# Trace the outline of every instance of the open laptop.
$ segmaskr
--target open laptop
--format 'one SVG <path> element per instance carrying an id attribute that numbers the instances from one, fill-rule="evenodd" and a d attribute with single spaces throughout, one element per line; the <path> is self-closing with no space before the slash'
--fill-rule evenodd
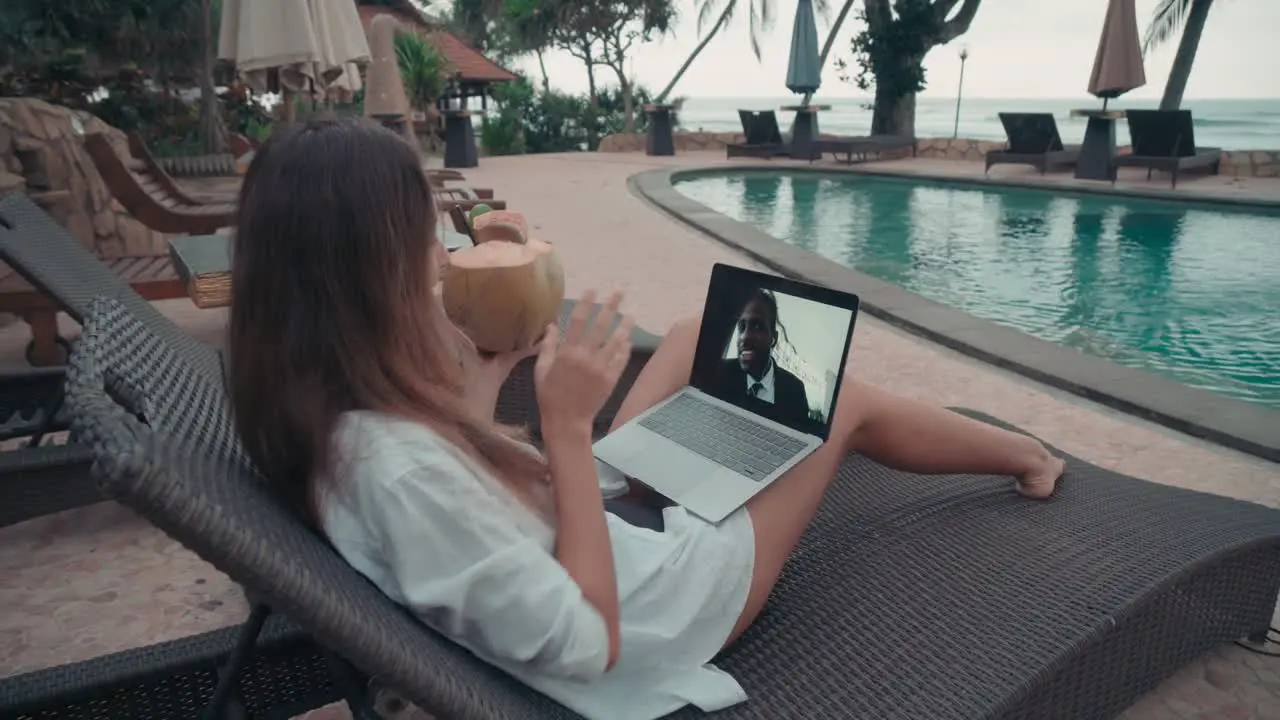
<path id="1" fill-rule="evenodd" d="M 718 263 L 713 268 L 689 385 L 595 443 L 594 457 L 651 488 L 707 521 L 718 523 L 827 440 L 859 305 L 857 295 Z"/>

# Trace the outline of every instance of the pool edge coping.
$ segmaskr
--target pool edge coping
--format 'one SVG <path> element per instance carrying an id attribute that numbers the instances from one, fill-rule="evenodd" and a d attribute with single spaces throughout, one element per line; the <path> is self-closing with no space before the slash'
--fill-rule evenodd
<path id="1" fill-rule="evenodd" d="M 629 191 L 675 219 L 743 253 L 780 274 L 820 285 L 852 290 L 860 297 L 862 311 L 912 334 L 1003 369 L 1196 438 L 1204 440 L 1280 464 L 1280 412 L 1185 385 L 1174 380 L 1070 349 L 936 302 L 813 253 L 788 244 L 748 224 L 730 218 L 680 193 L 673 185 L 678 179 L 756 171 L 831 173 L 821 168 L 779 166 L 768 168 L 716 165 L 690 168 L 658 168 L 633 174 L 626 179 Z M 944 179 L 907 174 L 875 173 L 887 177 L 976 184 L 969 180 Z"/>

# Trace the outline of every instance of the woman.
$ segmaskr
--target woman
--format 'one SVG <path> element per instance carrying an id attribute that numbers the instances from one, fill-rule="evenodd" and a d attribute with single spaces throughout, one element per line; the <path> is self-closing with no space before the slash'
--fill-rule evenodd
<path id="1" fill-rule="evenodd" d="M 562 338 L 552 325 L 537 352 L 535 375 L 545 457 L 492 420 L 497 391 L 521 355 L 482 358 L 445 316 L 435 292 L 439 274 L 432 195 L 415 150 L 387 130 L 347 122 L 317 121 L 270 138 L 258 151 L 241 190 L 234 254 L 229 346 L 231 392 L 239 430 L 253 460 L 352 565 L 425 622 L 513 675 L 590 718 L 655 718 L 690 702 L 710 711 L 746 699 L 736 681 L 706 663 L 755 619 L 845 454 L 855 450 L 889 465 L 917 472 L 969 472 L 1009 474 L 1023 493 L 1039 499 L 1050 495 L 1063 466 L 1036 441 L 846 380 L 830 442 L 719 525 L 706 524 L 677 507 L 664 508 L 662 532 L 631 525 L 603 509 L 600 486 L 608 472 L 592 459 L 592 420 L 613 390 L 629 354 L 629 320 L 607 333 L 621 297 L 610 297 L 594 326 L 577 311 Z M 689 376 L 699 324 L 689 319 L 673 326 L 627 396 L 615 423 L 624 422 L 681 387 Z"/>

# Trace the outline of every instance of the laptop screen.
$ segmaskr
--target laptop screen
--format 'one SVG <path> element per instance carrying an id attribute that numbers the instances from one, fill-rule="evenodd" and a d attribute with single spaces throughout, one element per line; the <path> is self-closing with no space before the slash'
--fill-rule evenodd
<path id="1" fill-rule="evenodd" d="M 709 288 L 691 384 L 699 390 L 803 432 L 826 438 L 839 390 L 858 306 L 856 295 L 725 265 L 716 265 Z"/>

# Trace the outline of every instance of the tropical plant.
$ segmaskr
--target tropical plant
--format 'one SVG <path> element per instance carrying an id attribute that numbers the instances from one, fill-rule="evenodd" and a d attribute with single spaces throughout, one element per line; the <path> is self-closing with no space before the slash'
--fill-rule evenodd
<path id="1" fill-rule="evenodd" d="M 741 0 L 695 0 L 698 11 L 697 30 L 702 39 L 656 98 L 655 102 L 662 103 L 695 60 L 718 33 L 731 22 Z M 774 21 L 774 9 L 773 0 L 745 0 L 749 6 L 748 17 L 748 30 L 750 43 L 757 60 L 761 59 L 760 45 L 762 37 L 772 26 Z M 717 18 L 708 31 L 704 33 L 707 22 L 713 17 Z M 820 0 L 824 7 L 826 0 Z"/>
<path id="2" fill-rule="evenodd" d="M 853 61 L 837 60 L 843 79 L 864 90 L 874 91 L 872 134 L 914 135 L 916 96 L 927 85 L 922 61 L 933 48 L 947 43 L 967 32 L 982 0 L 864 0 L 864 9 L 857 15 L 864 25 L 852 40 Z"/>
<path id="3" fill-rule="evenodd" d="M 1200 41 L 1213 0 L 1162 0 L 1155 9 L 1145 35 L 1143 47 L 1144 53 L 1164 43 L 1181 28 L 1181 37 L 1159 107 L 1162 110 L 1174 110 L 1179 108 L 1195 59 Z"/>
<path id="4" fill-rule="evenodd" d="M 698 32 L 702 39 L 666 86 L 655 99 L 656 103 L 663 103 L 686 71 L 715 36 L 731 23 L 741 0 L 696 0 L 698 11 Z M 774 0 L 745 0 L 749 7 L 748 31 L 750 44 L 758 61 L 761 57 L 760 44 L 763 36 L 771 29 L 775 21 Z M 852 6 L 854 0 L 847 0 L 831 29 L 826 43 L 821 53 L 819 68 L 824 65 L 839 28 Z M 824 18 L 830 18 L 830 5 L 828 0 L 813 0 L 814 11 Z M 716 17 L 716 21 L 704 35 L 703 29 L 712 17 Z M 807 94 L 803 102 L 807 104 L 813 94 Z"/>
<path id="5" fill-rule="evenodd" d="M 429 38 L 414 30 L 399 30 L 395 36 L 395 47 L 397 62 L 409 101 L 416 108 L 427 112 L 433 108 L 446 89 L 452 71 L 447 57 L 439 51 Z"/>
<path id="6" fill-rule="evenodd" d="M 5 0 L 0 3 L 0 68 L 6 68 L 0 83 L 9 92 L 20 86 L 24 94 L 83 109 L 102 86 L 119 85 L 122 77 L 136 75 L 155 82 L 163 93 L 174 84 L 198 83 L 202 89 L 201 120 L 197 131 L 209 152 L 220 150 L 223 133 L 216 107 L 211 73 L 220 4 L 218 0 L 64 0 L 54 3 L 43 0 Z M 120 87 L 121 91 L 140 97 L 129 88 Z"/>
<path id="7" fill-rule="evenodd" d="M 505 19 L 520 37 L 543 36 L 549 38 L 549 46 L 563 50 L 583 63 L 587 71 L 588 95 L 594 107 L 598 107 L 595 68 L 601 66 L 614 71 L 623 93 L 627 128 L 634 128 L 635 120 L 633 82 L 625 70 L 628 53 L 636 42 L 645 42 L 669 30 L 677 14 L 672 0 L 511 0 L 505 4 Z"/>

